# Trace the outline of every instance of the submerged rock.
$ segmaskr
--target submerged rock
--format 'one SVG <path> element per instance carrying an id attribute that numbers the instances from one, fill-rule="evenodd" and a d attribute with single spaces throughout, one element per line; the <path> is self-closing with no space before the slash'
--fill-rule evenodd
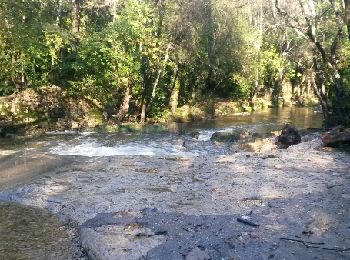
<path id="1" fill-rule="evenodd" d="M 240 138 L 240 132 L 215 132 L 212 136 L 210 140 L 216 142 L 235 142 L 239 140 Z"/>
<path id="2" fill-rule="evenodd" d="M 277 144 L 279 147 L 280 148 L 287 148 L 292 145 L 295 145 L 301 143 L 301 136 L 297 128 L 289 124 L 286 124 L 283 129 L 281 135 L 280 134 L 277 138 Z"/>

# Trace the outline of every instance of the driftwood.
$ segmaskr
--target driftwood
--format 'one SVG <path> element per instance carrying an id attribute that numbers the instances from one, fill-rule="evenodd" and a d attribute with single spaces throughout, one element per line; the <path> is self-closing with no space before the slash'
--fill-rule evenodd
<path id="1" fill-rule="evenodd" d="M 324 134 L 321 138 L 325 146 L 332 146 L 337 145 L 343 143 L 350 143 L 350 128 L 346 128 L 342 126 L 337 126 L 330 131 Z"/>
<path id="2" fill-rule="evenodd" d="M 238 217 L 237 220 L 238 222 L 254 227 L 259 227 L 259 224 L 257 224 L 248 220 Z"/>
<path id="3" fill-rule="evenodd" d="M 325 243 L 323 242 L 314 242 L 302 241 L 304 240 L 289 238 L 283 237 L 279 239 L 282 240 L 296 242 L 303 244 L 306 248 L 316 248 L 330 251 L 345 252 L 350 251 L 350 248 L 329 247 L 324 247 Z"/>

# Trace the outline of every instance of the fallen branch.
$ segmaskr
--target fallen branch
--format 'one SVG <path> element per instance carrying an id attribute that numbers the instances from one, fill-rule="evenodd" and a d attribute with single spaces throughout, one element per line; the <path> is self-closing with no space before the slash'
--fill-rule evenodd
<path id="1" fill-rule="evenodd" d="M 289 238 L 288 238 L 283 237 L 279 239 L 282 240 L 296 242 L 301 243 L 307 248 L 315 248 L 332 251 L 343 252 L 350 251 L 350 248 L 345 248 L 333 247 L 333 248 L 317 246 L 318 245 L 325 245 L 325 243 L 321 242 L 310 242 L 297 239 Z"/>
<path id="2" fill-rule="evenodd" d="M 238 222 L 254 227 L 259 227 L 259 224 L 257 224 L 248 220 L 246 220 L 242 218 L 238 217 L 237 220 Z"/>

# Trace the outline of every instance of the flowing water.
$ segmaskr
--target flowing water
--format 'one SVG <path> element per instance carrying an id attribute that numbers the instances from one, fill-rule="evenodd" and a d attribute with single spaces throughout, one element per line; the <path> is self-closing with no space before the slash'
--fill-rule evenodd
<path id="1" fill-rule="evenodd" d="M 141 131 L 123 131 L 119 133 L 111 134 L 94 132 L 80 133 L 70 132 L 49 134 L 38 139 L 27 140 L 22 142 L 12 142 L 0 143 L 0 190 L 23 184 L 35 178 L 45 176 L 55 169 L 69 164 L 75 161 L 90 157 L 121 156 L 133 156 L 137 155 L 163 157 L 196 157 L 206 154 L 225 154 L 230 153 L 229 147 L 224 145 L 215 145 L 209 140 L 214 132 L 229 132 L 235 130 L 245 130 L 263 135 L 279 129 L 286 123 L 291 123 L 299 128 L 319 128 L 322 124 L 322 116 L 311 109 L 294 108 L 290 109 L 271 110 L 257 113 L 184 124 L 174 124 L 162 127 L 146 127 Z M 57 219 L 44 211 L 4 202 L 0 207 L 0 259 L 60 259 L 69 259 L 69 240 L 60 223 Z M 197 139 L 190 137 L 194 131 L 198 135 Z"/>
<path id="2" fill-rule="evenodd" d="M 247 130 L 262 136 L 273 131 L 280 130 L 285 123 L 291 123 L 300 129 L 313 128 L 319 128 L 322 124 L 322 116 L 311 108 L 290 108 L 288 109 L 273 109 L 263 112 L 258 112 L 247 115 L 239 115 L 211 120 L 180 124 L 173 124 L 166 126 L 147 126 L 141 131 L 135 131 L 129 130 L 111 134 L 95 132 L 67 132 L 51 133 L 38 139 L 27 140 L 22 142 L 14 142 L 0 143 L 0 189 L 7 188 L 27 181 L 38 175 L 42 175 L 58 167 L 83 157 L 114 156 L 132 156 L 136 155 L 151 156 L 163 156 L 194 157 L 206 154 L 224 154 L 229 152 L 225 146 L 213 145 L 210 139 L 214 132 L 231 132 L 235 130 Z M 191 133 L 197 133 L 197 139 L 191 137 Z"/>

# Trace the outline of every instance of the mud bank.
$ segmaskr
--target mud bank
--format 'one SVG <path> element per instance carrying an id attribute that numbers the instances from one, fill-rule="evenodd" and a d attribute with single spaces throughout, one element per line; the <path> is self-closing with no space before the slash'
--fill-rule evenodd
<path id="1" fill-rule="evenodd" d="M 306 136 L 301 144 L 281 150 L 272 145 L 258 153 L 233 150 L 228 154 L 204 154 L 196 156 L 140 156 L 77 157 L 69 164 L 54 168 L 43 177 L 37 178 L 29 183 L 0 192 L 0 199 L 47 209 L 67 222 L 74 222 L 78 228 L 83 247 L 92 259 L 272 259 L 308 259 L 312 258 L 343 259 L 350 258 L 350 155 L 339 151 L 322 148 L 319 135 Z M 256 227 L 238 222 L 237 217 L 259 225 Z"/>

